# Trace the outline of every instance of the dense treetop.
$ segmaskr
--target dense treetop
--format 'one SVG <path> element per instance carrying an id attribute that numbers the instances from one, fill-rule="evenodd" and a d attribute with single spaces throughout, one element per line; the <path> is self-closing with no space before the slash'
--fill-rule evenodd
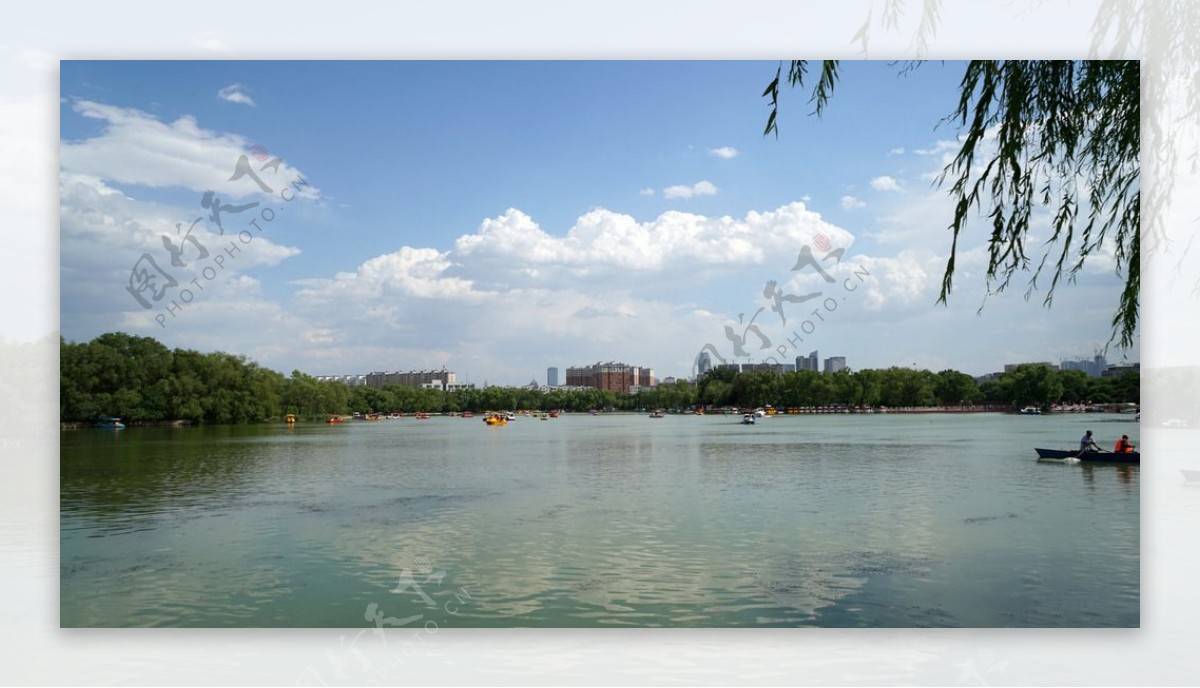
<path id="1" fill-rule="evenodd" d="M 88 421 L 111 415 L 136 423 L 175 420 L 217 424 L 262 422 L 281 419 L 287 412 L 311 419 L 331 414 L 549 409 L 584 411 L 595 409 L 684 409 L 696 406 L 779 407 L 851 406 L 856 407 L 926 407 L 991 402 L 1017 407 L 1065 402 L 1127 402 L 1139 399 L 1139 376 L 1131 373 L 1118 378 L 1090 378 L 1078 371 L 1055 371 L 1032 363 L 979 386 L 971 376 L 950 369 L 936 373 L 897 367 L 879 370 L 843 371 L 825 375 L 808 370 L 782 374 L 714 369 L 696 381 L 662 385 L 638 395 L 623 395 L 601 390 L 549 390 L 503 387 L 451 391 L 390 386 L 382 388 L 350 387 L 293 371 L 290 377 L 262 367 L 244 357 L 221 352 L 205 353 L 184 349 L 170 350 L 152 338 L 111 332 L 86 343 L 61 342 L 60 417 L 62 421 Z"/>

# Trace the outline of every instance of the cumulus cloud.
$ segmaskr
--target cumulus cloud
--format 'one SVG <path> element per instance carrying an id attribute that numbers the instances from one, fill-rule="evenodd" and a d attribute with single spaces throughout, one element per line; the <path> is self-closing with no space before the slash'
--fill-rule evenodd
<path id="1" fill-rule="evenodd" d="M 841 207 L 846 210 L 852 210 L 862 208 L 866 206 L 865 202 L 851 195 L 843 195 L 840 200 Z"/>
<path id="2" fill-rule="evenodd" d="M 690 199 L 695 197 L 716 195 L 718 188 L 708 180 L 703 180 L 691 185 L 676 185 L 667 187 L 663 189 L 663 197 L 670 199 Z"/>
<path id="3" fill-rule="evenodd" d="M 656 192 L 654 188 L 650 187 L 645 187 L 640 190 L 638 194 L 645 196 L 653 196 Z"/>
<path id="4" fill-rule="evenodd" d="M 474 232 L 460 236 L 449 250 L 408 247 L 367 260 L 355 270 L 300 282 L 287 312 L 302 318 L 309 328 L 295 337 L 306 342 L 306 357 L 319 348 L 353 370 L 378 369 L 380 352 L 391 351 L 397 366 L 437 365 L 451 354 L 426 350 L 430 341 L 455 341 L 452 364 L 460 369 L 487 370 L 494 380 L 519 380 L 555 361 L 544 358 L 570 352 L 571 360 L 556 362 L 561 365 L 613 357 L 686 374 L 695 353 L 679 342 L 701 342 L 721 336 L 723 316 L 665 295 L 670 287 L 685 282 L 698 288 L 758 266 L 785 273 L 800 247 L 822 236 L 838 247 L 852 246 L 854 237 L 796 202 L 765 212 L 750 212 L 744 218 L 716 217 L 672 211 L 645 222 L 601 207 L 578 218 L 565 234 L 552 234 L 517 208 L 484 220 Z"/>
<path id="5" fill-rule="evenodd" d="M 737 156 L 739 152 L 736 148 L 729 146 L 724 146 L 722 147 L 708 150 L 710 155 L 723 159 L 731 159 Z"/>
<path id="6" fill-rule="evenodd" d="M 486 292 L 475 291 L 470 280 L 444 276 L 451 264 L 446 254 L 431 248 L 403 247 L 398 251 L 376 257 L 365 262 L 353 273 L 339 273 L 331 279 L 314 279 L 300 282 L 301 288 L 296 295 L 300 301 L 331 303 L 349 301 L 361 303 L 365 300 L 387 298 L 403 298 L 476 299 L 488 296 Z"/>
<path id="7" fill-rule="evenodd" d="M 248 88 L 239 83 L 235 83 L 218 90 L 218 98 L 226 101 L 255 107 L 256 104 L 251 97 L 247 94 Z"/>
<path id="8" fill-rule="evenodd" d="M 255 174 L 276 193 L 283 184 L 304 176 L 285 161 L 276 168 L 262 169 L 265 162 L 249 156 L 252 142 L 237 134 L 217 132 L 201 127 L 194 117 L 185 115 L 168 124 L 138 109 L 118 107 L 86 100 L 75 100 L 71 106 L 79 115 L 104 122 L 104 128 L 98 135 L 78 141 L 62 141 L 60 148 L 62 170 L 105 179 L 110 183 L 131 184 L 155 188 L 180 187 L 203 193 L 210 189 L 232 198 L 264 193 L 248 175 L 231 180 L 240 158 L 245 155 Z M 303 198 L 316 199 L 320 192 L 312 185 L 296 193 Z"/>
<path id="9" fill-rule="evenodd" d="M 854 240 L 849 233 L 821 219 L 820 215 L 808 210 L 803 203 L 791 203 L 772 211 L 748 213 L 744 218 L 713 217 L 671 210 L 650 221 L 639 221 L 631 216 L 597 208 L 580 217 L 564 236 L 553 236 L 542 229 L 532 218 L 517 209 L 509 209 L 503 215 L 485 220 L 475 233 L 459 237 L 450 256 L 459 269 L 494 285 L 534 284 L 547 285 L 560 280 L 587 281 L 636 272 L 644 276 L 656 274 L 702 278 L 705 272 L 716 272 L 762 264 L 768 257 L 792 252 L 821 233 L 846 245 Z"/>
<path id="10" fill-rule="evenodd" d="M 870 182 L 872 188 L 879 191 L 900 191 L 900 186 L 897 180 L 887 175 L 873 178 Z"/>

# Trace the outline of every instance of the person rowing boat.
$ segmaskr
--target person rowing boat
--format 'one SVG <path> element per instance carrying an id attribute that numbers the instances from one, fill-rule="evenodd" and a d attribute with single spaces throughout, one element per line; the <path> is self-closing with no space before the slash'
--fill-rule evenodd
<path id="1" fill-rule="evenodd" d="M 1094 441 L 1092 430 L 1087 430 L 1084 436 L 1081 438 L 1079 452 L 1082 453 L 1088 451 L 1104 451 Z"/>

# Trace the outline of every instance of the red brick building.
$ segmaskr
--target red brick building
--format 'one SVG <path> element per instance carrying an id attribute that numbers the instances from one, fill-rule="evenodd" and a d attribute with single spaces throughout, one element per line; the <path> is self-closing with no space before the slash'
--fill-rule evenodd
<path id="1" fill-rule="evenodd" d="M 653 387 L 655 383 L 652 369 L 644 367 L 632 366 L 617 362 L 598 363 L 593 365 L 580 367 L 569 367 L 566 372 L 566 386 L 590 387 L 625 394 L 629 393 L 631 387 Z"/>

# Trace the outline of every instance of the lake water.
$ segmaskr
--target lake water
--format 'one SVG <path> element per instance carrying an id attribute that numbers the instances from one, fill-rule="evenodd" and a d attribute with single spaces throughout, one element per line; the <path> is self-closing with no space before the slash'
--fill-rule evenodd
<path id="1" fill-rule="evenodd" d="M 66 626 L 166 626 L 437 627 L 805 626 L 838 627 L 980 626 L 1086 627 L 1139 625 L 1139 467 L 1037 462 L 1033 447 L 1072 448 L 1089 427 L 1106 447 L 1124 432 L 1139 442 L 1132 416 L 890 415 L 778 416 L 744 427 L 735 417 L 604 414 L 519 419 L 503 427 L 486 427 L 479 417 L 277 426 L 64 431 L 61 442 L 61 625 Z"/>

